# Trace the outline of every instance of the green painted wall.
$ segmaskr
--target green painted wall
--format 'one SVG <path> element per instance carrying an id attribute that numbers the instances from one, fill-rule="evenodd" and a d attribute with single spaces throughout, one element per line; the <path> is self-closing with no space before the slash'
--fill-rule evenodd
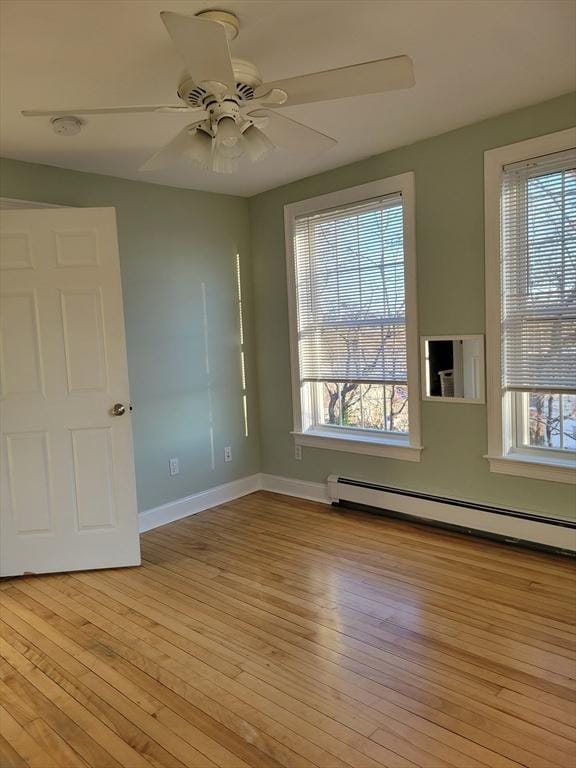
<path id="1" fill-rule="evenodd" d="M 305 448 L 302 461 L 294 461 L 293 452 L 283 221 L 283 204 L 412 170 L 416 173 L 417 242 L 420 335 L 484 332 L 483 152 L 487 149 L 576 125 L 576 102 L 572 94 L 454 131 L 246 199 L 173 188 L 1 159 L 0 195 L 75 206 L 114 206 L 117 213 L 131 388 L 139 509 L 144 510 L 258 471 L 321 482 L 333 472 L 406 488 L 545 513 L 576 516 L 574 487 L 489 473 L 486 459 L 486 412 L 483 406 L 422 402 L 423 454 L 421 464 Z M 249 438 L 243 433 L 235 264 L 236 252 L 241 256 L 246 339 Z M 210 378 L 205 372 L 203 285 L 205 292 Z M 168 457 L 180 457 L 181 475 L 169 478 Z M 233 463 L 223 463 L 224 445 L 233 447 Z M 213 432 L 215 464 L 211 461 L 210 428 Z"/>
<path id="2" fill-rule="evenodd" d="M 8 160 L 1 161 L 0 195 L 73 206 L 114 206 L 117 215 L 132 402 L 134 406 L 133 423 L 139 510 L 144 510 L 252 473 L 259 470 L 258 427 L 256 380 L 253 365 L 253 337 L 248 202 L 241 198 L 184 190 Z M 246 314 L 245 318 L 250 437 L 244 438 L 241 392 L 239 332 L 236 298 L 236 253 L 240 254 Z M 205 287 L 210 378 L 206 376 L 202 283 Z M 168 460 L 172 455 L 180 458 L 180 474 L 172 479 L 168 473 Z M 224 445 L 232 445 L 233 463 L 223 464 Z M 215 466 L 211 462 L 210 427 L 214 434 Z M 209 392 L 212 405 L 212 426 L 209 420 Z"/>
<path id="3" fill-rule="evenodd" d="M 576 103 L 573 93 L 553 100 L 479 123 L 269 191 L 250 199 L 260 401 L 262 472 L 321 482 L 332 472 L 410 489 L 555 515 L 576 515 L 575 487 L 490 473 L 484 455 L 487 449 L 486 408 L 476 405 L 422 402 L 423 455 L 419 464 L 304 447 L 302 461 L 295 461 L 291 433 L 292 425 L 283 221 L 284 204 L 409 171 L 415 171 L 419 310 L 419 334 L 427 335 L 484 333 L 483 151 L 576 125 Z"/>

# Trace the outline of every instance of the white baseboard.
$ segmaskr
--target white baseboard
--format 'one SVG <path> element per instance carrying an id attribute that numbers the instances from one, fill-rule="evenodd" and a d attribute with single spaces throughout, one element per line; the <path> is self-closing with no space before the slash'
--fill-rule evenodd
<path id="1" fill-rule="evenodd" d="M 285 495 L 326 503 L 330 503 L 327 485 L 266 474 L 256 473 L 256 474 L 227 483 L 168 503 L 139 513 L 139 531 L 142 533 L 178 520 L 260 490 L 265 490 Z"/>
<path id="2" fill-rule="evenodd" d="M 143 512 L 139 516 L 139 529 L 141 533 L 178 520 L 260 490 L 264 490 L 285 495 L 328 504 L 334 501 L 350 501 L 426 520 L 459 526 L 467 530 L 485 532 L 512 539 L 535 543 L 569 551 L 576 551 L 576 530 L 539 520 L 506 515 L 435 500 L 368 488 L 339 484 L 336 477 L 330 477 L 328 484 L 305 481 L 262 473 L 258 473 L 189 496 Z"/>
<path id="3" fill-rule="evenodd" d="M 254 492 L 261 488 L 261 474 L 254 474 L 183 498 L 139 513 L 139 529 L 141 533 L 178 520 Z"/>
<path id="4" fill-rule="evenodd" d="M 261 482 L 261 489 L 273 492 L 328 504 L 331 503 L 329 496 L 327 484 L 300 480 L 267 474 L 260 474 Z"/>

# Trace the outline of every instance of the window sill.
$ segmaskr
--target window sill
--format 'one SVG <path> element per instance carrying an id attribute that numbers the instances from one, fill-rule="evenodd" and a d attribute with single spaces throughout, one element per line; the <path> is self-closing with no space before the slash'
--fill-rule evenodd
<path id="1" fill-rule="evenodd" d="M 486 456 L 490 465 L 490 471 L 498 473 L 571 484 L 576 484 L 576 461 L 569 459 L 552 459 L 545 461 L 539 457 L 534 458 L 526 455 L 519 455 L 509 454 L 505 456 Z"/>
<path id="2" fill-rule="evenodd" d="M 304 432 L 292 432 L 296 445 L 332 450 L 391 458 L 415 462 L 420 462 L 422 447 L 411 445 L 407 439 L 389 440 L 364 436 L 327 434 L 319 431 L 308 430 Z"/>

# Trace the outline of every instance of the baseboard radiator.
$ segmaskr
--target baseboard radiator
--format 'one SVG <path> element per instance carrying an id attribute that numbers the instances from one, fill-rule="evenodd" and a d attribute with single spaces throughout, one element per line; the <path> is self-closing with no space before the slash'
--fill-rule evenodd
<path id="1" fill-rule="evenodd" d="M 501 508 L 410 491 L 333 475 L 328 478 L 328 489 L 331 502 L 338 505 L 365 508 L 397 517 L 402 517 L 464 532 L 572 555 L 576 555 L 576 521 Z"/>

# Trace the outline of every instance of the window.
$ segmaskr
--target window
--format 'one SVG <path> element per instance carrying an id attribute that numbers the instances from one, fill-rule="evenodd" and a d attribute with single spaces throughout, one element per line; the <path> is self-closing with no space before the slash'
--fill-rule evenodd
<path id="1" fill-rule="evenodd" d="M 501 430 L 499 447 L 491 435 L 499 455 L 490 450 L 492 469 L 571 482 L 576 481 L 576 306 L 576 150 L 571 132 L 562 133 L 494 151 L 487 160 L 487 227 L 490 215 L 489 182 L 499 185 L 498 281 L 487 274 L 487 290 L 498 288 L 500 326 L 489 334 L 493 371 L 497 369 L 499 381 L 492 383 L 497 395 L 491 400 L 494 408 L 499 399 L 500 423 L 492 413 L 491 428 Z M 515 470 L 502 466 L 500 459 L 519 462 Z M 487 267 L 494 272 L 493 255 L 487 251 Z M 489 317 L 494 296 L 488 296 Z M 497 366 L 494 359 L 496 352 L 501 357 Z M 535 464 L 546 468 L 535 471 Z M 498 333 L 499 343 L 492 337 Z M 511 150 L 506 162 L 506 150 Z"/>
<path id="2" fill-rule="evenodd" d="M 285 207 L 291 317 L 291 335 L 296 443 L 419 460 L 419 423 L 417 375 L 414 358 L 416 328 L 413 241 L 413 176 L 407 174 Z"/>

